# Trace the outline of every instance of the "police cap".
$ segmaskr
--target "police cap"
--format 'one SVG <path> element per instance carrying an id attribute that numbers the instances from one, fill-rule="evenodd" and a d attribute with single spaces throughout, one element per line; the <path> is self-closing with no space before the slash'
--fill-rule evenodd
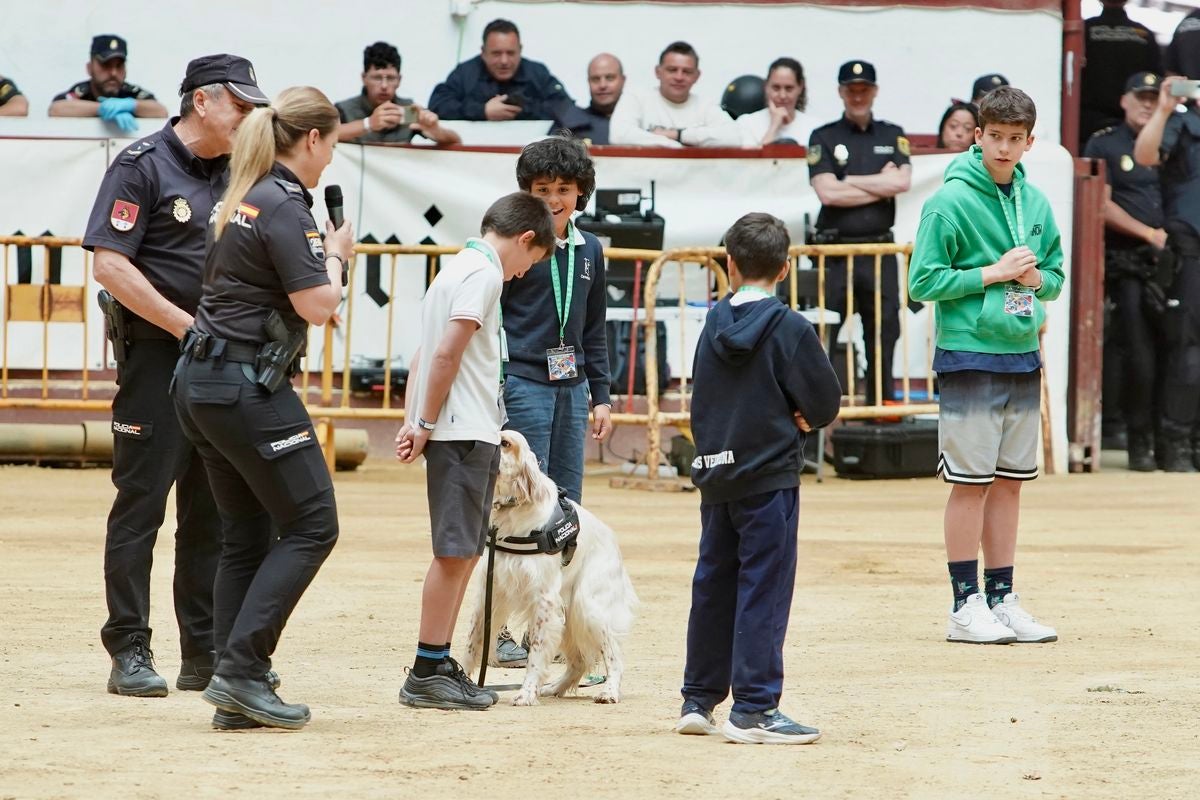
<path id="1" fill-rule="evenodd" d="M 846 85 L 855 83 L 876 84 L 876 72 L 874 66 L 866 61 L 857 60 L 844 63 L 838 70 L 838 85 Z"/>
<path id="2" fill-rule="evenodd" d="M 269 105 L 269 100 L 258 86 L 255 73 L 251 62 L 244 58 L 227 54 L 216 54 L 200 57 L 189 62 L 185 76 L 180 88 L 181 95 L 206 85 L 223 84 L 236 96 L 243 101 L 256 105 Z"/>
<path id="3" fill-rule="evenodd" d="M 91 56 L 102 62 L 115 58 L 127 58 L 127 43 L 123 38 L 112 34 L 102 34 L 93 37 L 91 48 Z"/>
<path id="4" fill-rule="evenodd" d="M 1161 79 L 1157 74 L 1148 71 L 1136 72 L 1128 78 L 1125 84 L 1125 92 L 1144 93 L 1158 93 L 1161 85 Z"/>
<path id="5" fill-rule="evenodd" d="M 976 79 L 973 85 L 971 96 L 973 102 L 978 100 L 991 91 L 1001 86 L 1007 86 L 1011 84 L 1003 75 L 997 74 L 987 74 Z"/>

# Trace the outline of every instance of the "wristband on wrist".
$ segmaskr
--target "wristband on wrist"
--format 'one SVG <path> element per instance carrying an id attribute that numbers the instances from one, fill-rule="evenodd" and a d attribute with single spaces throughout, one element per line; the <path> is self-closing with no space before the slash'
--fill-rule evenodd
<path id="1" fill-rule="evenodd" d="M 683 136 L 684 128 L 676 128 L 677 136 L 677 142 L 683 145 Z"/>
<path id="2" fill-rule="evenodd" d="M 370 117 L 368 116 L 362 119 L 363 125 L 364 133 L 371 131 Z"/>
<path id="3" fill-rule="evenodd" d="M 418 416 L 417 421 L 417 427 L 431 432 L 435 430 L 436 424 L 435 422 L 429 422 Z"/>

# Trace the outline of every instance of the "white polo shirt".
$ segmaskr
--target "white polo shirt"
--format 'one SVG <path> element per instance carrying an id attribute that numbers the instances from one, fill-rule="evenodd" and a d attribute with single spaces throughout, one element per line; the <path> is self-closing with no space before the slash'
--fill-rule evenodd
<path id="1" fill-rule="evenodd" d="M 450 320 L 470 320 L 479 326 L 464 351 L 459 368 L 430 437 L 434 441 L 477 440 L 499 445 L 502 420 L 499 402 L 501 367 L 500 338 L 500 297 L 504 281 L 499 254 L 484 239 L 472 238 L 467 242 L 483 248 L 484 252 L 468 247 L 448 261 L 429 286 L 422 304 L 420 360 L 412 396 L 416 407 L 407 411 L 414 425 L 423 408 L 431 362 Z"/>

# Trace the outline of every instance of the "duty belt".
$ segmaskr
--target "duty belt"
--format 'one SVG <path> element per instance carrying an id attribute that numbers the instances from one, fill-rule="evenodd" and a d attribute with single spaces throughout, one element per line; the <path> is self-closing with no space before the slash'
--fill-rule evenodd
<path id="1" fill-rule="evenodd" d="M 193 360 L 213 360 L 222 359 L 238 363 L 255 364 L 262 345 L 217 338 L 205 333 L 189 329 L 181 344 L 181 352 L 190 355 Z"/>
<path id="2" fill-rule="evenodd" d="M 844 235 L 836 231 L 818 231 L 815 238 L 817 243 L 844 244 L 894 243 L 894 236 L 892 232 L 888 231 L 876 234 L 859 235 L 855 236 Z"/>

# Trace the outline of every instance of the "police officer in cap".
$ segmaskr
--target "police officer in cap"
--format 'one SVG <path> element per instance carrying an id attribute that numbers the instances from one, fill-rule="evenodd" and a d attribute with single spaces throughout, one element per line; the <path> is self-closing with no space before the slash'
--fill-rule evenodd
<path id="1" fill-rule="evenodd" d="M 974 81 L 971 94 L 971 103 L 978 106 L 986 94 L 995 89 L 1001 86 L 1006 86 L 1010 85 L 1009 81 L 1003 75 L 994 73 L 981 76 Z"/>
<path id="2" fill-rule="evenodd" d="M 331 160 L 340 124 L 337 108 L 317 89 L 296 86 L 280 94 L 273 107 L 255 110 L 243 121 L 231 163 L 229 187 L 210 225 L 203 293 L 194 324 L 185 339 L 172 395 L 184 430 L 204 459 L 222 519 L 224 536 L 214 595 L 217 662 L 203 698 L 219 708 L 212 724 L 219 728 L 267 726 L 298 730 L 311 719 L 307 705 L 283 703 L 264 674 L 289 616 L 333 546 L 339 533 L 332 482 L 309 415 L 289 382 L 307 339 L 307 325 L 325 325 L 338 306 L 353 242 L 349 222 L 336 230 L 327 222 L 324 243 L 310 210 L 312 189 Z M 273 527 L 280 532 L 273 546 Z"/>
<path id="3" fill-rule="evenodd" d="M 1181 98 L 1172 95 L 1172 88 L 1181 78 L 1172 75 L 1162 81 L 1156 108 L 1137 137 L 1133 154 L 1136 162 L 1144 166 L 1162 165 L 1160 172 L 1163 190 L 1168 244 L 1176 260 L 1167 296 L 1163 322 L 1166 356 L 1162 385 L 1162 414 L 1161 441 L 1163 468 L 1170 472 L 1192 472 L 1197 470 L 1193 431 L 1200 402 L 1200 115 L 1194 99 L 1188 100 L 1186 113 L 1175 113 Z"/>
<path id="4" fill-rule="evenodd" d="M 1080 78 L 1080 148 L 1084 149 L 1092 133 L 1105 127 L 1118 125 L 1124 117 L 1120 102 L 1127 79 L 1136 72 L 1161 73 L 1161 52 L 1154 32 L 1129 17 L 1125 10 L 1127 0 L 1101 0 L 1102 12 L 1097 16 L 1085 20 L 1083 69 Z"/>
<path id="5" fill-rule="evenodd" d="M 127 43 L 122 37 L 111 34 L 101 34 L 93 38 L 89 61 L 86 66 L 89 78 L 54 96 L 48 111 L 48 116 L 83 117 L 97 117 L 115 123 L 125 132 L 135 132 L 138 126 L 135 117 L 168 117 L 167 109 L 157 101 L 152 93 L 142 87 L 126 82 Z"/>
<path id="6" fill-rule="evenodd" d="M 878 92 L 875 67 L 866 61 L 851 61 L 842 65 L 838 72 L 839 92 L 845 108 L 842 118 L 814 130 L 807 146 L 810 182 L 822 204 L 811 244 L 889 243 L 894 241 L 895 196 L 911 188 L 910 145 L 901 127 L 873 117 L 872 107 Z M 896 256 L 883 256 L 880 282 L 881 352 L 876 353 L 874 256 L 854 257 L 853 274 L 854 310 L 861 315 L 867 363 L 866 395 L 869 406 L 891 398 L 893 352 L 899 335 L 899 294 Z M 846 263 L 843 256 L 825 259 L 825 306 L 846 316 Z M 876 397 L 875 382 L 878 370 L 883 397 Z"/>
<path id="7" fill-rule="evenodd" d="M 100 634 L 113 662 L 107 691 L 121 695 L 166 696 L 167 682 L 155 672 L 150 649 L 149 596 L 152 550 L 165 514 L 168 492 L 175 485 L 177 518 L 174 597 L 183 664 L 176 686 L 185 690 L 204 690 L 212 667 L 212 593 L 221 529 L 202 462 L 183 436 L 167 392 L 179 351 L 179 340 L 191 322 L 199 301 L 209 213 L 225 188 L 225 170 L 235 131 L 253 105 L 267 102 L 256 84 L 250 62 L 236 56 L 216 55 L 191 61 L 181 87 L 181 112 L 160 130 L 118 153 L 102 181 L 82 244 L 94 253 L 94 276 L 115 301 L 106 304 L 114 351 L 120 355 L 117 371 L 119 389 L 113 401 L 113 481 L 118 491 L 108 518 L 104 566 L 108 618 Z"/>
<path id="8" fill-rule="evenodd" d="M 1167 243 L 1159 168 L 1137 165 L 1133 156 L 1136 138 L 1155 110 L 1161 80 L 1152 72 L 1138 72 L 1128 78 L 1120 103 L 1125 115 L 1123 123 L 1099 131 L 1087 142 L 1084 157 L 1105 160 L 1109 194 L 1105 206 L 1105 288 L 1115 308 L 1111 339 L 1106 328 L 1106 368 L 1109 362 L 1107 350 L 1116 347 L 1123 357 L 1116 364 L 1120 376 L 1121 406 L 1126 426 L 1129 470 L 1155 471 L 1154 440 L 1158 420 L 1155 401 L 1160 347 L 1157 342 L 1157 324 L 1165 308 L 1165 287 L 1159 283 L 1160 255 Z"/>

